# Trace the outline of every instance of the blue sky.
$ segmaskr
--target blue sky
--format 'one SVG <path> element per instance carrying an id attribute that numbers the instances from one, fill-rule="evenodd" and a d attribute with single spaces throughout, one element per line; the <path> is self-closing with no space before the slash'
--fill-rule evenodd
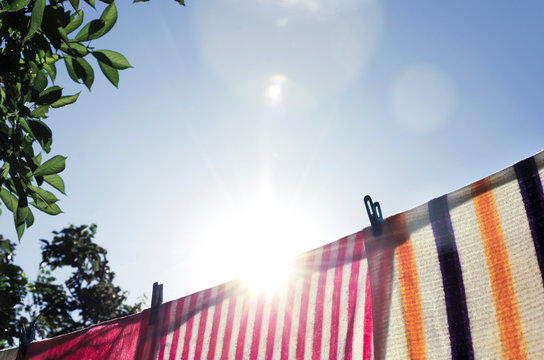
<path id="1" fill-rule="evenodd" d="M 98 72 L 91 93 L 84 89 L 76 105 L 53 111 L 47 121 L 54 133 L 53 153 L 69 156 L 64 176 L 68 196 L 61 199 L 63 214 L 53 217 L 38 214 L 35 225 L 24 234 L 16 259 L 32 277 L 36 274 L 40 257 L 39 240 L 68 225 L 98 223 L 97 242 L 104 246 L 121 287 L 129 291 L 131 300 L 151 291 L 153 281 L 164 283 L 166 301 L 221 283 L 278 254 L 294 254 L 315 248 L 357 231 L 369 224 L 362 200 L 366 193 L 381 202 L 384 216 L 399 213 L 493 173 L 543 149 L 544 48 L 542 27 L 544 4 L 535 0 L 518 4 L 496 1 L 441 3 L 431 1 L 393 2 L 370 0 L 256 0 L 252 1 L 230 0 L 188 1 L 184 8 L 169 0 L 144 3 L 118 2 L 119 18 L 112 32 L 94 46 L 122 52 L 135 68 L 121 72 L 119 89 L 113 88 Z M 11 219 L 5 211 L 0 220 L 3 235 L 16 240 Z M 60 74 L 58 84 L 68 84 L 66 75 Z M 71 84 L 66 89 L 80 91 Z"/>

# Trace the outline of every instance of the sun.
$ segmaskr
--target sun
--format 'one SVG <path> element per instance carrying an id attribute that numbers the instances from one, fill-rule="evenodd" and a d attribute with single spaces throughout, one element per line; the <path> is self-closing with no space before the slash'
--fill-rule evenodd
<path id="1" fill-rule="evenodd" d="M 286 286 L 293 272 L 293 268 L 292 261 L 285 256 L 285 254 L 274 254 L 274 255 L 259 259 L 250 264 L 244 272 L 242 279 L 244 283 L 248 286 L 251 291 L 261 293 L 272 294 L 280 290 Z"/>
<path id="2" fill-rule="evenodd" d="M 298 246 L 304 237 L 304 231 L 297 228 L 301 225 L 304 230 L 304 222 L 287 208 L 271 200 L 262 200 L 258 203 L 247 208 L 236 216 L 231 218 L 232 229 L 229 237 L 235 243 L 238 250 L 236 255 L 231 262 L 231 266 L 235 268 L 237 276 L 252 292 L 259 293 L 272 294 L 286 286 L 294 272 L 293 260 L 299 252 Z"/>
<path id="3" fill-rule="evenodd" d="M 239 260 L 241 280 L 254 292 L 272 294 L 286 285 L 293 272 L 293 254 L 292 241 L 288 237 L 294 233 L 295 223 L 290 223 L 285 209 L 272 201 L 264 201 L 245 214 L 245 231 L 238 233 L 246 249 L 245 256 Z"/>
<path id="4" fill-rule="evenodd" d="M 241 196 L 221 213 L 209 219 L 211 231 L 207 234 L 209 247 L 205 250 L 208 261 L 201 269 L 200 276 L 210 283 L 218 283 L 237 279 L 250 291 L 262 294 L 271 294 L 291 283 L 294 278 L 299 276 L 298 255 L 312 247 L 322 234 L 323 226 L 311 216 L 311 209 L 302 207 L 283 193 L 276 191 L 262 178 L 262 184 L 253 196 Z"/>

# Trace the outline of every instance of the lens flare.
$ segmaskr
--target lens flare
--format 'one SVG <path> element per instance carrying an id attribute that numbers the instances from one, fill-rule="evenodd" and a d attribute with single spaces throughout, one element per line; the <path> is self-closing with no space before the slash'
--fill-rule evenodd
<path id="1" fill-rule="evenodd" d="M 245 102 L 260 106 L 267 95 L 268 77 L 280 70 L 289 77 L 289 85 L 283 88 L 286 111 L 306 110 L 317 105 L 320 101 L 341 95 L 353 83 L 359 81 L 373 54 L 381 32 L 381 2 L 377 0 L 340 0 L 334 1 L 312 0 L 266 0 L 250 1 L 228 0 L 212 0 L 195 3 L 195 33 L 199 52 L 212 73 L 224 82 L 226 86 Z M 277 94 L 277 90 L 272 90 L 272 94 Z"/>
<path id="2" fill-rule="evenodd" d="M 277 19 L 276 19 L 275 23 L 277 27 L 283 27 L 287 26 L 288 22 L 288 17 L 285 16 Z"/>
<path id="3" fill-rule="evenodd" d="M 451 116 L 454 104 L 454 92 L 451 83 L 445 73 L 433 67 L 421 65 L 411 67 L 400 76 L 393 85 L 391 92 L 392 112 L 395 119 L 400 125 L 408 130 L 419 133 L 428 133 L 437 129 L 447 122 Z"/>
<path id="4" fill-rule="evenodd" d="M 277 100 L 281 97 L 282 93 L 282 89 L 281 85 L 277 84 L 272 84 L 274 85 L 270 85 L 267 90 L 267 96 L 272 100 Z"/>
<path id="5" fill-rule="evenodd" d="M 265 93 L 265 97 L 267 101 L 270 105 L 276 105 L 280 104 L 283 100 L 283 91 L 287 78 L 282 74 L 276 74 L 270 78 L 270 83 L 266 89 Z"/>

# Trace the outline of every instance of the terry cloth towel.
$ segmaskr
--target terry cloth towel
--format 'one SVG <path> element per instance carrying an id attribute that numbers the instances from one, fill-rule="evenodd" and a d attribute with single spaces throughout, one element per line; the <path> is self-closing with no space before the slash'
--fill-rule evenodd
<path id="1" fill-rule="evenodd" d="M 452 193 L 435 199 L 422 206 L 386 219 L 383 224 L 383 234 L 375 238 L 369 228 L 364 231 L 371 281 L 374 328 L 375 359 L 484 359 L 542 359 L 544 355 L 544 201 L 542 182 L 544 175 L 544 151 L 502 171 Z"/>
<path id="2" fill-rule="evenodd" d="M 134 359 L 138 336 L 141 316 L 142 313 L 105 322 L 79 331 L 49 339 L 33 342 L 28 345 L 27 353 L 24 359 L 40 360 L 38 359 L 49 360 L 61 359 L 66 360 L 94 359 L 129 360 Z M 23 359 L 22 353 L 18 359 Z"/>
<path id="3" fill-rule="evenodd" d="M 369 283 L 362 231 L 307 253 L 296 259 L 293 274 L 283 288 L 274 293 L 252 291 L 241 281 L 234 281 L 161 305 L 155 323 L 148 326 L 149 309 L 143 312 L 139 344 L 135 359 L 348 359 L 371 359 L 372 343 L 372 328 Z"/>
<path id="4" fill-rule="evenodd" d="M 284 286 L 275 292 L 256 292 L 244 285 L 243 281 L 234 281 L 161 305 L 154 325 L 149 325 L 149 308 L 138 314 L 110 321 L 65 335 L 29 344 L 25 359 L 69 360 L 90 359 L 287 359 L 303 358 L 322 359 L 371 359 L 372 343 L 372 329 L 370 284 L 362 231 L 300 256 L 294 262 L 294 271 Z M 1 355 L 16 356 L 18 348 L 8 353 L 0 352 Z"/>
<path id="5" fill-rule="evenodd" d="M 12 348 L 10 349 L 6 349 L 0 350 L 0 360 L 16 360 L 19 350 L 19 348 Z"/>

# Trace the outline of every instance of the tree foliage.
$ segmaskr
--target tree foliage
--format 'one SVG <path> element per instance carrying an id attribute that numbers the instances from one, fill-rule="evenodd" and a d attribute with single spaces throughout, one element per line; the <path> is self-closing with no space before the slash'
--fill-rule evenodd
<path id="1" fill-rule="evenodd" d="M 15 244 L 0 235 L 0 328 L 0 348 L 4 347 L 8 345 L 13 345 L 13 339 L 17 334 L 15 324 L 20 314 L 21 308 L 21 300 L 27 295 L 27 286 L 28 282 L 26 276 L 21 268 L 13 263 L 13 257 L 15 253 Z"/>
<path id="2" fill-rule="evenodd" d="M 96 231 L 96 225 L 75 227 L 73 225 L 58 232 L 54 231 L 52 241 L 42 240 L 42 260 L 36 281 L 29 282 L 20 268 L 11 261 L 16 246 L 8 240 L 1 238 L 0 243 L 0 295 L 2 299 L 0 306 L 0 328 L 5 329 L 0 338 L 0 347 L 14 346 L 18 323 L 26 324 L 34 323 L 37 337 L 51 337 L 71 332 L 101 322 L 141 311 L 142 302 L 128 306 L 126 292 L 114 284 L 115 273 L 111 271 L 105 249 L 93 242 Z M 55 276 L 55 270 L 70 271 L 71 275 L 65 281 L 59 281 Z M 23 303 L 25 296 L 27 301 Z"/>
<path id="3" fill-rule="evenodd" d="M 86 22 L 84 8 L 95 7 L 95 0 L 84 0 L 87 5 L 80 4 L 80 0 L 0 0 L 0 201 L 13 215 L 17 235 L 20 239 L 25 229 L 33 225 L 34 217 L 29 205 L 52 216 L 62 212 L 57 203 L 59 199 L 51 190 L 65 194 L 64 182 L 58 174 L 64 170 L 66 157 L 57 155 L 42 160 L 42 153 L 51 153 L 52 131 L 45 122 L 49 110 L 72 104 L 77 101 L 79 94 L 63 94 L 63 88 L 55 84 L 58 64 L 63 62 L 69 76 L 74 82 L 82 84 L 90 90 L 95 78 L 93 67 L 88 60 L 94 59 L 101 71 L 116 88 L 119 82 L 119 70 L 130 68 L 130 64 L 124 56 L 115 51 L 95 48 L 95 41 L 109 32 L 115 24 L 118 16 L 114 0 L 99 0 L 106 5 L 99 17 Z M 183 5 L 183 0 L 175 0 Z M 139 2 L 149 0 L 133 0 Z"/>

